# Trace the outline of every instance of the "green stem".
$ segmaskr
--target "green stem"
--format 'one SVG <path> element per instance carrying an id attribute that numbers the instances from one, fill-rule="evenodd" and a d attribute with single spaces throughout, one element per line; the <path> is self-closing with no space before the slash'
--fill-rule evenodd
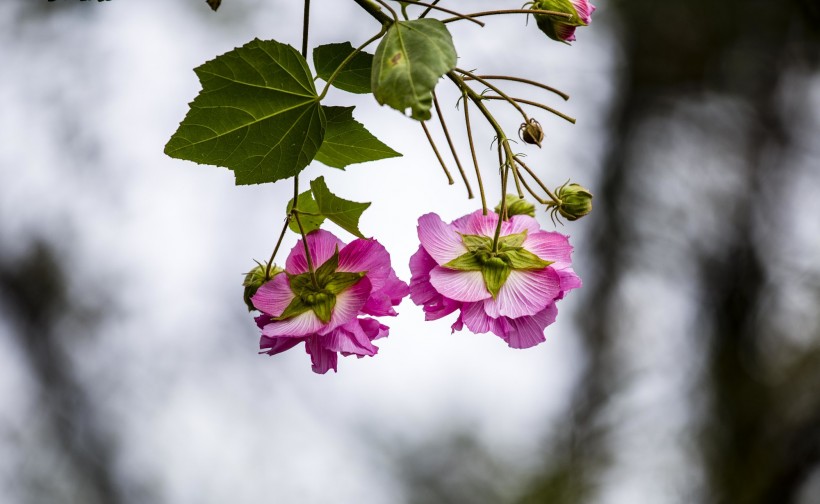
<path id="1" fill-rule="evenodd" d="M 420 18 L 424 17 L 430 9 L 434 9 L 451 14 L 459 18 L 471 21 L 477 24 L 483 28 L 486 24 L 471 17 L 452 10 L 436 6 L 435 2 L 431 4 L 413 0 L 404 0 L 404 3 L 418 5 L 427 7 L 427 8 Z"/>
<path id="2" fill-rule="evenodd" d="M 394 19 L 384 13 L 378 5 L 371 0 L 354 0 L 357 4 L 383 25 L 389 26 L 393 24 Z"/>
<path id="3" fill-rule="evenodd" d="M 529 117 L 520 105 L 513 99 L 508 96 L 497 87 L 480 77 L 475 75 L 468 71 L 457 68 L 454 68 L 455 71 L 473 80 L 475 80 L 483 84 L 502 97 L 516 109 L 522 116 L 525 123 L 529 122 Z"/>
<path id="4" fill-rule="evenodd" d="M 466 130 L 468 139 L 473 162 L 477 178 L 482 205 L 483 215 L 487 215 L 487 206 L 483 183 L 477 159 L 472 133 L 468 107 L 469 103 L 466 91 L 462 90 L 462 94 L 464 102 L 464 110 Z"/>
<path id="5" fill-rule="evenodd" d="M 346 57 L 335 71 L 331 75 L 328 79 L 318 99 L 320 101 L 325 97 L 333 81 L 337 78 L 339 74 L 352 59 L 367 46 L 384 35 L 387 30 L 387 26 L 383 25 L 381 30 L 375 35 L 356 48 L 351 54 Z"/>
<path id="6" fill-rule="evenodd" d="M 518 13 L 531 14 L 541 14 L 564 18 L 570 20 L 572 19 L 573 15 L 571 14 L 561 12 L 545 10 L 527 9 L 512 9 L 508 10 L 494 10 L 468 14 L 465 16 L 472 18 L 495 15 L 514 14 Z M 456 17 L 441 20 L 444 23 L 448 23 L 461 20 L 463 18 Z"/>
<path id="7" fill-rule="evenodd" d="M 499 75 L 477 75 L 476 78 L 499 80 L 506 80 L 528 84 L 548 91 L 558 95 L 566 101 L 570 98 L 569 95 L 557 89 L 532 80 L 518 77 Z M 472 78 L 468 78 L 464 80 L 469 80 Z"/>
<path id="8" fill-rule="evenodd" d="M 527 172 L 536 182 L 548 195 L 553 201 L 555 205 L 560 205 L 561 201 L 537 176 L 532 169 L 531 169 L 522 161 L 516 156 L 512 159 L 527 171 Z"/>
<path id="9" fill-rule="evenodd" d="M 435 111 L 442 127 L 449 147 L 463 181 L 465 184 L 468 194 L 468 199 L 472 199 L 474 196 L 465 172 L 461 164 L 442 113 L 440 107 L 435 90 L 432 93 Z"/>
<path id="10" fill-rule="evenodd" d="M 514 98 L 498 96 L 491 96 L 484 96 L 485 99 L 496 100 L 502 100 L 500 99 L 509 100 L 513 100 L 516 102 L 522 103 L 534 106 L 541 108 L 558 116 L 573 124 L 576 124 L 576 119 L 562 113 L 552 108 L 540 103 L 520 98 Z"/>
<path id="11" fill-rule="evenodd" d="M 270 278 L 270 272 L 276 256 L 283 240 L 285 234 L 287 230 L 290 219 L 290 215 L 288 215 L 285 220 L 285 222 L 274 249 L 265 269 L 265 278 L 268 279 Z"/>
<path id="12" fill-rule="evenodd" d="M 507 182 L 509 166 L 506 162 L 501 168 L 502 172 L 501 181 L 502 185 L 501 190 L 502 195 L 501 200 L 501 206 L 502 214 L 506 214 L 506 200 Z M 495 253 L 498 251 L 498 246 L 503 219 L 502 220 L 502 215 L 498 215 L 498 220 L 493 239 L 492 248 L 492 252 Z"/>
<path id="13" fill-rule="evenodd" d="M 310 10 L 310 0 L 304 0 L 303 24 L 302 43 L 302 56 L 307 59 L 308 39 L 309 28 Z"/>
<path id="14" fill-rule="evenodd" d="M 300 231 L 301 239 L 305 252 L 309 273 L 314 287 L 319 288 L 318 282 L 315 273 L 315 271 L 305 233 L 299 217 L 298 202 L 298 198 L 299 194 L 298 189 L 298 173 L 294 178 L 294 203 L 291 210 L 291 214 L 295 220 Z"/>
<path id="15" fill-rule="evenodd" d="M 453 185 L 454 181 L 441 156 L 431 136 L 427 127 L 422 120 L 420 123 L 431 147 L 435 154 L 444 172 L 447 177 L 449 185 Z"/>

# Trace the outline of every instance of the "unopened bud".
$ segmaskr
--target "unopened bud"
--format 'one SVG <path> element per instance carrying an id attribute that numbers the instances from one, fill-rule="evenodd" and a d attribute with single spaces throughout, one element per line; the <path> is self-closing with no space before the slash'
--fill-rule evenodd
<path id="1" fill-rule="evenodd" d="M 510 217 L 516 215 L 528 215 L 535 218 L 535 206 L 530 202 L 515 195 L 509 194 L 506 196 L 507 214 Z M 495 212 L 499 215 L 501 215 L 502 208 L 500 203 L 495 208 Z"/>
<path id="2" fill-rule="evenodd" d="M 544 137 L 544 133 L 540 123 L 536 120 L 531 118 L 528 122 L 522 123 L 519 129 L 519 137 L 526 143 L 536 145 L 540 148 L 541 146 L 541 142 Z"/>
<path id="3" fill-rule="evenodd" d="M 575 31 L 577 27 L 586 26 L 590 23 L 592 13 L 597 8 L 586 0 L 534 0 L 529 7 L 535 10 L 543 10 L 564 13 L 570 16 L 563 16 L 540 14 L 534 14 L 538 26 L 546 35 L 554 40 L 567 43 L 575 40 Z"/>
<path id="4" fill-rule="evenodd" d="M 252 302 L 251 298 L 263 284 L 270 280 L 276 275 L 284 270 L 272 264 L 269 271 L 266 265 L 257 265 L 245 275 L 243 283 L 244 290 L 243 297 L 244 301 L 250 312 L 256 309 Z"/>
<path id="5" fill-rule="evenodd" d="M 592 209 L 592 201 L 593 195 L 584 187 L 575 183 L 570 184 L 565 184 L 556 190 L 556 195 L 560 201 L 558 208 L 560 215 L 570 221 L 576 220 L 588 214 Z"/>

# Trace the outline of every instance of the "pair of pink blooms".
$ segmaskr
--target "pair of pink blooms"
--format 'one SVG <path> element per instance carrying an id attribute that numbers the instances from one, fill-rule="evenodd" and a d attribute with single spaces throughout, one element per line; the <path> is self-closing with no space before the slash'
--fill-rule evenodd
<path id="1" fill-rule="evenodd" d="M 571 248 L 566 237 L 558 233 L 542 231 L 535 219 L 526 215 L 516 215 L 501 224 L 499 243 L 504 244 L 497 252 L 486 252 L 498 224 L 498 216 L 491 212 L 485 216 L 478 210 L 447 225 L 434 213 L 419 218 L 418 233 L 421 245 L 410 261 L 412 278 L 409 287 L 397 277 L 390 264 L 389 254 L 376 240 L 358 239 L 346 245 L 328 231 L 318 230 L 307 235 L 307 242 L 319 282 L 307 283 L 308 267 L 302 242 L 294 247 L 287 259 L 284 271 L 260 287 L 252 299 L 253 305 L 263 313 L 255 319 L 262 330 L 261 347 L 268 354 L 277 354 L 304 342 L 316 373 L 337 369 L 337 355 L 373 356 L 379 351 L 372 341 L 387 335 L 389 328 L 371 317 L 396 316 L 394 308 L 408 293 L 415 304 L 423 306 L 426 320 L 436 320 L 460 309 L 459 315 L 452 327 L 455 332 L 465 326 L 474 333 L 493 332 L 514 348 L 527 348 L 545 341 L 544 330 L 557 316 L 556 301 L 582 284 L 571 268 Z M 490 265 L 501 264 L 502 277 L 494 276 L 481 261 Z M 315 301 L 326 297 L 334 299 L 329 312 Z M 307 309 L 311 303 L 324 309 Z"/>

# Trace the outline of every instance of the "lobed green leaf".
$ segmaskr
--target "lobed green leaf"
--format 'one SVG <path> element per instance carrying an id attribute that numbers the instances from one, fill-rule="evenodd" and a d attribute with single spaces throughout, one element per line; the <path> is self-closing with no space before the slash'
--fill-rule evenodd
<path id="1" fill-rule="evenodd" d="M 307 62 L 293 47 L 278 42 L 255 40 L 220 56 L 195 69 L 203 89 L 190 105 L 190 109 L 178 128 L 165 147 L 165 153 L 171 157 L 225 167 L 234 171 L 237 184 L 253 184 L 276 181 L 296 175 L 311 162 L 322 144 L 326 122 Z"/>
<path id="2" fill-rule="evenodd" d="M 364 238 L 359 228 L 359 221 L 362 214 L 372 203 L 362 203 L 346 200 L 338 197 L 329 190 L 322 176 L 310 182 L 314 198 L 318 206 L 320 213 L 339 226 L 357 237 Z"/>
<path id="3" fill-rule="evenodd" d="M 355 107 L 323 107 L 327 123 L 324 140 L 314 159 L 330 167 L 343 169 L 350 164 L 360 163 L 401 156 L 401 154 L 384 144 L 374 136 L 360 123 L 353 119 L 352 112 Z"/>
<path id="4" fill-rule="evenodd" d="M 320 214 L 318 205 L 313 198 L 311 190 L 308 190 L 298 195 L 298 209 L 300 210 L 299 221 L 302 225 L 303 229 L 306 234 L 320 228 L 326 218 Z M 295 219 L 291 219 L 288 225 L 291 230 L 298 234 L 301 232 Z M 290 213 L 294 203 L 292 198 L 287 205 L 287 212 Z M 309 215 L 304 212 L 317 215 Z"/>
<path id="5" fill-rule="evenodd" d="M 373 55 L 366 52 L 361 51 L 356 54 L 336 76 L 331 85 L 339 89 L 353 93 L 366 94 L 371 92 L 370 79 L 372 69 Z M 313 60 L 318 77 L 327 81 L 345 60 L 356 49 L 348 42 L 323 45 L 315 48 L 313 52 Z"/>

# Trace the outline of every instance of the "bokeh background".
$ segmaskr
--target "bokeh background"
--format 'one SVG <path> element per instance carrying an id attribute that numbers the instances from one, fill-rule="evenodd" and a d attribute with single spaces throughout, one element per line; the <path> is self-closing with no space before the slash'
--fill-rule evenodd
<path id="1" fill-rule="evenodd" d="M 203 2 L 142 1 L 17 0 L 3 2 L 0 21 L 0 503 L 518 503 L 820 503 L 820 4 L 813 0 L 634 0 L 600 1 L 592 23 L 571 47 L 550 41 L 521 16 L 486 17 L 487 27 L 451 23 L 461 67 L 532 78 L 567 91 L 570 101 L 509 84 L 512 95 L 528 94 L 579 119 L 575 126 L 538 111 L 547 136 L 543 149 L 527 148 L 528 162 L 554 187 L 571 178 L 596 193 L 594 214 L 558 229 L 572 236 L 576 268 L 586 285 L 563 301 L 545 343 L 525 351 L 511 350 L 493 335 L 450 334 L 450 319 L 425 324 L 421 310 L 405 299 L 376 358 L 340 360 L 338 374 L 314 375 L 307 355 L 297 349 L 275 357 L 258 356 L 258 332 L 241 299 L 242 273 L 271 254 L 292 189 L 289 183 L 235 188 L 230 171 L 167 158 L 161 151 L 200 88 L 192 68 L 257 36 L 300 45 L 302 2 L 227 0 L 216 14 Z M 478 207 L 459 183 L 449 187 L 417 124 L 365 97 L 331 91 L 331 104 L 357 106 L 354 116 L 405 157 L 336 171 L 316 164 L 301 179 L 324 175 L 331 189 L 349 199 L 374 202 L 361 227 L 388 247 L 399 275 L 407 280 L 418 215 L 434 210 L 449 221 Z M 352 2 L 313 0 L 310 45 L 367 39 L 379 27 Z M 489 128 L 474 125 L 491 205 L 500 197 Z M 439 92 L 458 145 L 467 148 L 454 93 L 443 84 Z M 515 132 L 519 120 L 499 103 L 491 104 L 507 130 Z M 520 7 L 474 0 L 470 10 Z M 441 5 L 463 10 L 465 3 L 445 1 Z M 280 258 L 296 243 L 290 235 Z"/>

